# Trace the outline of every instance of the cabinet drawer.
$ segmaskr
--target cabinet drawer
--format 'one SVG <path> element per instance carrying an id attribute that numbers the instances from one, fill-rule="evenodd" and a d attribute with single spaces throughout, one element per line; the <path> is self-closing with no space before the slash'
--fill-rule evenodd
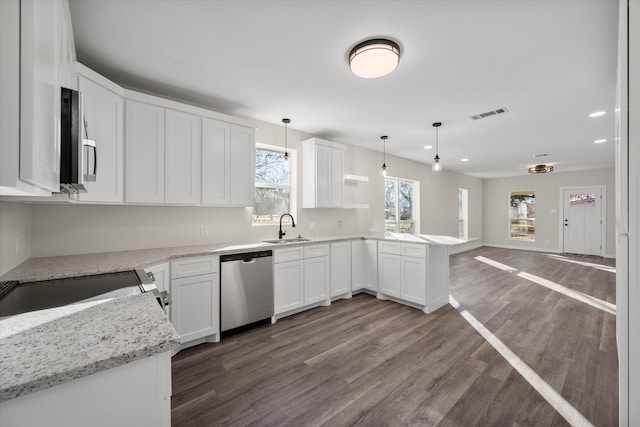
<path id="1" fill-rule="evenodd" d="M 206 256 L 204 257 L 194 257 L 186 258 L 174 261 L 171 262 L 171 278 L 174 279 L 194 276 L 206 274 L 215 273 L 219 271 L 219 256 Z"/>
<path id="2" fill-rule="evenodd" d="M 329 244 L 322 244 L 320 245 L 314 245 L 304 246 L 304 259 L 324 256 L 329 256 Z"/>
<path id="3" fill-rule="evenodd" d="M 304 247 L 300 246 L 293 247 L 284 249 L 278 249 L 274 250 L 274 263 L 293 261 L 302 259 L 304 254 L 303 248 Z"/>
<path id="4" fill-rule="evenodd" d="M 426 257 L 426 251 L 427 247 L 426 245 L 410 244 L 402 244 L 401 251 L 401 255 L 405 256 L 418 258 L 425 259 Z"/>
<path id="5" fill-rule="evenodd" d="M 383 241 L 378 242 L 378 251 L 381 253 L 393 254 L 400 255 L 401 253 L 401 244 L 399 243 Z"/>

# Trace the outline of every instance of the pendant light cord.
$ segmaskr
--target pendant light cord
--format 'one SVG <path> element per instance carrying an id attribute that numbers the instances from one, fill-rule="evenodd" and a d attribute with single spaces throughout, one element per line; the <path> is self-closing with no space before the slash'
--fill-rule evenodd
<path id="1" fill-rule="evenodd" d="M 282 121 L 284 123 L 285 127 L 285 146 L 284 159 L 287 160 L 288 160 L 289 157 L 287 141 L 288 131 L 288 126 L 286 126 L 290 123 L 290 119 L 286 118 L 283 118 Z"/>

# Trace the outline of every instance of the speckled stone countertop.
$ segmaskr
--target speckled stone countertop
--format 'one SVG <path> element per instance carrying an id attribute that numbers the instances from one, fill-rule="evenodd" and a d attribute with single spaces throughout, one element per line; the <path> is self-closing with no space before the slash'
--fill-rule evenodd
<path id="1" fill-rule="evenodd" d="M 127 363 L 167 351 L 174 355 L 179 350 L 180 340 L 175 330 L 151 293 L 146 293 L 116 299 L 74 304 L 62 307 L 17 315 L 0 320 L 0 402 L 8 400 Z"/>
<path id="2" fill-rule="evenodd" d="M 221 255 L 258 250 L 282 248 L 284 245 L 261 242 L 243 243 L 229 243 L 122 251 L 36 258 L 29 259 L 0 277 L 0 281 L 16 280 L 22 282 L 49 280 L 53 279 L 116 272 L 149 267 L 178 258 L 194 256 Z M 446 246 L 462 242 L 458 239 L 446 236 L 413 235 L 396 233 L 370 233 L 365 235 L 361 234 L 338 235 L 315 237 L 311 237 L 309 241 L 285 244 L 289 246 L 358 239 L 390 240 L 394 241 L 441 246 Z"/>

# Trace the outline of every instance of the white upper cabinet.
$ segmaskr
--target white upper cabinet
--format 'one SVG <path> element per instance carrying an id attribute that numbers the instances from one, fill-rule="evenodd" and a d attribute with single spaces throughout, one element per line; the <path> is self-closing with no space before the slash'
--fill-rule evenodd
<path id="1" fill-rule="evenodd" d="M 344 162 L 345 146 L 316 138 L 312 138 L 302 142 L 302 152 L 303 208 L 314 208 L 343 207 Z"/>
<path id="2" fill-rule="evenodd" d="M 201 118 L 194 115 L 166 109 L 165 117 L 165 203 L 195 205 L 200 204 L 201 192 L 201 177 L 200 168 L 201 146 Z"/>
<path id="3" fill-rule="evenodd" d="M 203 118 L 202 128 L 202 205 L 252 206 L 254 202 L 255 168 L 255 133 L 254 129 L 207 118 Z"/>
<path id="4" fill-rule="evenodd" d="M 237 206 L 254 206 L 255 172 L 255 133 L 254 129 L 242 126 L 232 124 L 230 127 L 230 176 L 229 180 L 230 192 L 230 205 Z"/>
<path id="5" fill-rule="evenodd" d="M 77 86 L 82 95 L 84 119 L 86 126 L 83 132 L 84 137 L 96 141 L 96 161 L 89 159 L 88 165 L 95 166 L 96 181 L 85 181 L 87 192 L 78 194 L 78 200 L 86 202 L 123 203 L 124 183 L 123 156 L 124 144 L 122 88 L 109 81 L 81 64 L 77 64 L 78 80 Z"/>
<path id="6" fill-rule="evenodd" d="M 164 123 L 164 109 L 158 106 L 130 100 L 126 100 L 125 107 L 125 155 L 126 159 L 125 180 L 126 185 L 125 200 L 131 203 L 164 203 L 165 152 L 164 147 L 165 132 Z"/>
<path id="7" fill-rule="evenodd" d="M 230 136 L 230 124 L 212 119 L 204 118 L 202 121 L 202 205 L 223 205 L 229 203 Z"/>
<path id="8" fill-rule="evenodd" d="M 0 195 L 49 195 L 53 191 L 59 191 L 60 165 L 60 87 L 69 85 L 69 64 L 75 60 L 75 51 L 67 2 L 60 0 L 1 0 L 0 5 L 0 35 L 2 72 L 0 76 L 1 134 Z"/>
<path id="9" fill-rule="evenodd" d="M 21 44 L 20 115 L 20 179 L 50 191 L 59 191 L 60 165 L 60 107 L 61 97 L 60 84 L 62 72 L 60 61 L 61 55 L 60 25 L 65 23 L 60 21 L 62 2 L 54 1 L 23 1 L 20 6 Z"/>

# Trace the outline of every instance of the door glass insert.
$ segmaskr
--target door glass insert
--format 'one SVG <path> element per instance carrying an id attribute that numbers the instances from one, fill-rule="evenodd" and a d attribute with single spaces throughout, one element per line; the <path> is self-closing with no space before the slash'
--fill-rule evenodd
<path id="1" fill-rule="evenodd" d="M 569 205 L 573 207 L 573 206 L 586 207 L 595 207 L 596 201 L 595 194 L 571 194 L 569 198 Z"/>

